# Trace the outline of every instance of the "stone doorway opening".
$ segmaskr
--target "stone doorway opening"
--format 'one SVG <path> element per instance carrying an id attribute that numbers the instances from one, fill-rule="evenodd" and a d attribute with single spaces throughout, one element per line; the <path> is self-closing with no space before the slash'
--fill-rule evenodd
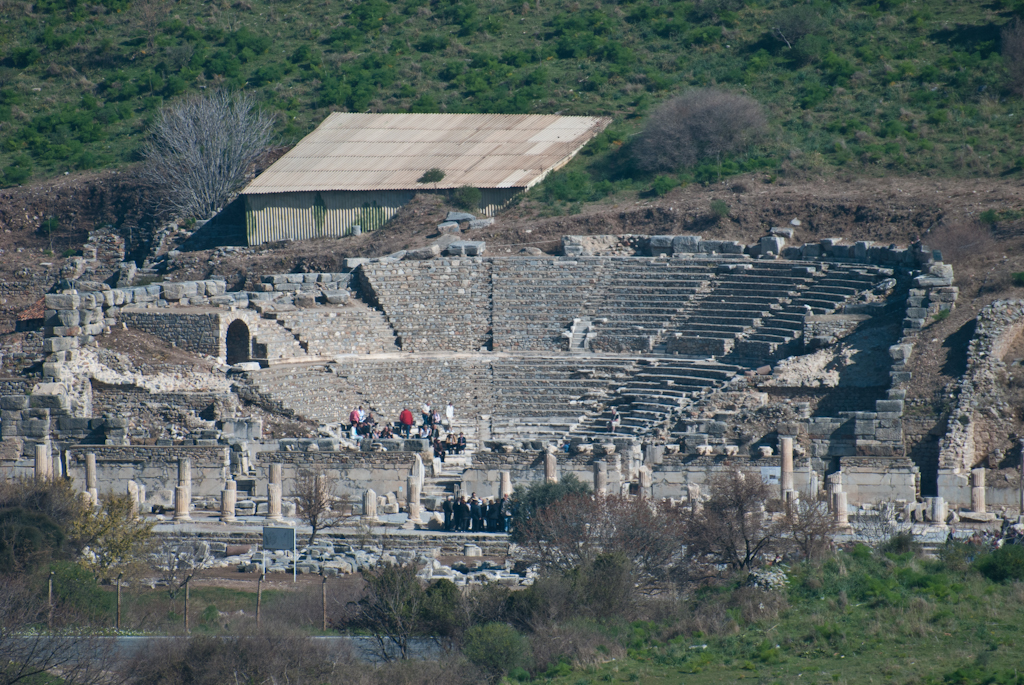
<path id="1" fill-rule="evenodd" d="M 226 335 L 226 361 L 228 365 L 233 365 L 251 360 L 250 359 L 250 333 L 247 325 L 241 320 L 235 320 L 229 325 Z"/>

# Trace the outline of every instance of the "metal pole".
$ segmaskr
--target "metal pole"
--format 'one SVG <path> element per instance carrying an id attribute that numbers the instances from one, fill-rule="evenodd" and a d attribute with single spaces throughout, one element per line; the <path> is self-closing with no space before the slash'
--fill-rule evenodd
<path id="1" fill-rule="evenodd" d="M 296 541 L 297 537 L 297 531 L 293 531 L 293 583 L 297 583 L 297 545 Z"/>
<path id="2" fill-rule="evenodd" d="M 327 627 L 327 614 L 326 605 L 327 601 L 326 584 L 326 575 L 321 571 L 322 579 L 322 631 L 326 633 Z"/>
<path id="3" fill-rule="evenodd" d="M 117 578 L 116 609 L 116 630 L 120 631 L 121 625 L 121 580 L 123 573 L 119 573 Z"/>
<path id="4" fill-rule="evenodd" d="M 266 573 L 261 573 L 258 579 L 257 599 L 256 616 L 256 625 L 258 630 L 260 627 L 260 620 L 262 592 L 262 584 L 265 574 Z"/>

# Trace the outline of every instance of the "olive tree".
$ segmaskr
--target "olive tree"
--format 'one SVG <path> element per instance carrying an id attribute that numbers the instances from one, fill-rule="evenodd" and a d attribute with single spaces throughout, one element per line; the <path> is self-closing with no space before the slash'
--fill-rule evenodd
<path id="1" fill-rule="evenodd" d="M 164 109 L 157 115 L 141 152 L 145 161 L 140 175 L 156 189 L 160 197 L 160 209 L 185 218 L 206 218 L 227 204 L 232 195 L 245 185 L 250 167 L 271 140 L 274 119 L 272 115 L 259 109 L 253 95 L 246 93 L 233 94 L 220 90 L 209 94 L 189 96 Z"/>

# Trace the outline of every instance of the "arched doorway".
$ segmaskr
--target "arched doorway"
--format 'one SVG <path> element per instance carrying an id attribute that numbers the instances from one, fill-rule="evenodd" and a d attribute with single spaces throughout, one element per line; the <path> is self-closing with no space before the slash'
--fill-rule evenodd
<path id="1" fill-rule="evenodd" d="M 229 325 L 226 335 L 226 361 L 228 365 L 233 365 L 250 360 L 250 334 L 247 325 L 241 320 L 236 319 Z"/>

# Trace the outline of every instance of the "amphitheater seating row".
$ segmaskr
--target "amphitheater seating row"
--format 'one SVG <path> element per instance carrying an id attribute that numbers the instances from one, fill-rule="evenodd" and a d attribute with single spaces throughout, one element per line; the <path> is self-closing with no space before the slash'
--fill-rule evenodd
<path id="1" fill-rule="evenodd" d="M 489 344 L 491 325 L 491 262 L 470 259 L 438 259 L 419 262 L 376 263 L 362 267 L 362 274 L 365 284 L 363 295 L 380 306 L 398 337 L 402 350 L 411 352 L 445 350 L 452 351 L 476 351 Z"/>

